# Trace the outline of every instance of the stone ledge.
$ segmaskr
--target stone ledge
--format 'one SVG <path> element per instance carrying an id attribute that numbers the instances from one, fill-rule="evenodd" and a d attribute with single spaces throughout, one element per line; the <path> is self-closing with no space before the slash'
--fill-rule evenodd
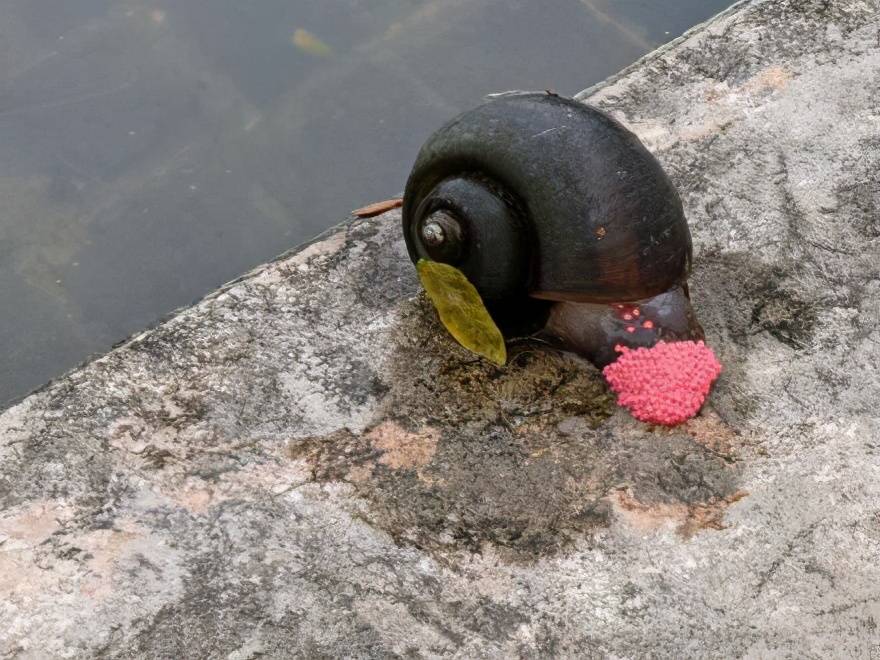
<path id="1" fill-rule="evenodd" d="M 398 214 L 353 221 L 255 271 L 28 398 L 0 416 L 0 657 L 52 657 L 461 656 L 867 656 L 880 650 L 880 467 L 877 404 L 880 394 L 880 226 L 878 222 L 880 155 L 880 4 L 875 0 L 745 2 L 599 88 L 585 99 L 619 116 L 657 153 L 681 191 L 694 234 L 696 261 L 691 287 L 699 315 L 726 370 L 702 416 L 672 431 L 646 427 L 615 409 L 596 371 L 571 357 L 515 345 L 505 370 L 476 360 L 447 340 L 421 296 L 400 237 Z"/>

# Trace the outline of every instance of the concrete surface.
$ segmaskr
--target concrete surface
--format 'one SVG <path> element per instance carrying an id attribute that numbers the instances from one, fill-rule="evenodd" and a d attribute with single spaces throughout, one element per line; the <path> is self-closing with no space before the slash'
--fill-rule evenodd
<path id="1" fill-rule="evenodd" d="M 726 370 L 702 416 L 673 431 L 638 424 L 613 405 L 596 371 L 572 358 L 517 343 L 509 367 L 498 370 L 455 347 L 440 329 L 405 256 L 396 213 L 351 223 L 255 271 L 47 387 L 0 417 L 0 657 L 396 657 L 880 657 L 880 218 L 880 0 L 782 0 L 746 3 L 599 87 L 588 97 L 635 129 L 662 160 L 681 190 L 695 239 L 696 264 L 691 284 L 696 309 Z"/>

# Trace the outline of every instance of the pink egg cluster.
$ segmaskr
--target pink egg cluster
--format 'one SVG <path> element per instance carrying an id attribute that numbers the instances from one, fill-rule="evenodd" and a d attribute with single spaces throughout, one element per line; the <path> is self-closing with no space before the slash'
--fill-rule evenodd
<path id="1" fill-rule="evenodd" d="M 651 348 L 632 349 L 622 346 L 615 347 L 621 355 L 617 360 L 604 368 L 603 373 L 610 386 L 618 395 L 618 403 L 628 408 L 634 417 L 644 422 L 671 426 L 679 424 L 694 416 L 700 409 L 708 394 L 712 384 L 721 373 L 722 367 L 712 351 L 703 341 L 686 341 L 667 343 L 661 341 Z"/>

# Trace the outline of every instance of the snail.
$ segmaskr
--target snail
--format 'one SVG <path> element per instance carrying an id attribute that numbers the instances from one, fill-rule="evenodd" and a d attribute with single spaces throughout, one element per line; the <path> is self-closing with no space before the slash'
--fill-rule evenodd
<path id="1" fill-rule="evenodd" d="M 456 117 L 434 133 L 421 148 L 405 187 L 402 212 L 404 236 L 410 259 L 443 263 L 458 269 L 475 288 L 504 337 L 532 335 L 580 355 L 603 369 L 628 352 L 669 342 L 700 342 L 705 335 L 692 309 L 687 282 L 692 260 L 692 240 L 679 195 L 659 163 L 634 134 L 606 113 L 585 104 L 550 93 L 524 93 L 497 97 Z"/>

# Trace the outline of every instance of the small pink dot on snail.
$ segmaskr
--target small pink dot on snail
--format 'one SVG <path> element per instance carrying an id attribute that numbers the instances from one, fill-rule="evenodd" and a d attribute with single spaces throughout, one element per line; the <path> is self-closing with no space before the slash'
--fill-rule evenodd
<path id="1" fill-rule="evenodd" d="M 626 329 L 626 331 L 630 333 L 634 333 L 636 329 L 635 326 L 627 326 Z"/>
<path id="2" fill-rule="evenodd" d="M 646 320 L 642 324 L 644 328 L 648 329 L 652 329 L 654 327 L 654 323 L 650 320 Z"/>
<path id="3" fill-rule="evenodd" d="M 633 319 L 633 318 L 632 314 L 627 313 L 623 315 L 623 319 L 628 321 Z"/>
<path id="4" fill-rule="evenodd" d="M 632 313 L 635 317 L 638 317 L 640 314 L 640 310 L 637 308 L 633 308 Z"/>

